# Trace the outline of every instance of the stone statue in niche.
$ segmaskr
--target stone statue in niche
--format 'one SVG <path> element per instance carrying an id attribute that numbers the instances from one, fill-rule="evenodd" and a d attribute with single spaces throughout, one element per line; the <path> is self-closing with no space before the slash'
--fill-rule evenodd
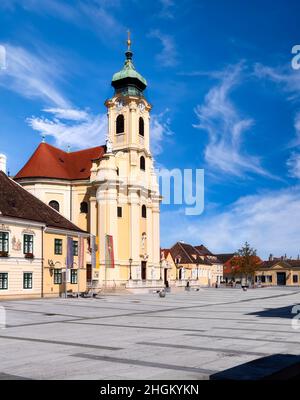
<path id="1" fill-rule="evenodd" d="M 145 233 L 143 233 L 142 236 L 142 243 L 141 241 L 142 250 L 145 250 L 146 248 L 146 240 L 147 238 Z"/>
<path id="2" fill-rule="evenodd" d="M 112 147 L 112 142 L 109 136 L 107 136 L 106 141 L 106 152 L 107 154 L 111 154 L 113 150 Z"/>

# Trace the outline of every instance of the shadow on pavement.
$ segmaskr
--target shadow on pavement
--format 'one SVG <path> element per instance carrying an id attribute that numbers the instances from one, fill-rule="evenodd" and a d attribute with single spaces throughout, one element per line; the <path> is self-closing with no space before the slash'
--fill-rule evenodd
<path id="1" fill-rule="evenodd" d="M 263 309 L 265 310 L 255 312 L 247 313 L 247 315 L 253 315 L 261 317 L 281 318 L 287 318 L 292 319 L 295 315 L 296 314 L 292 314 L 292 310 L 294 306 L 295 305 L 290 305 L 292 306 L 280 307 L 281 308 Z"/>
<path id="2" fill-rule="evenodd" d="M 276 354 L 254 360 L 220 372 L 214 374 L 210 376 L 210 380 L 291 380 L 300 378 L 300 356 L 288 354 Z"/>

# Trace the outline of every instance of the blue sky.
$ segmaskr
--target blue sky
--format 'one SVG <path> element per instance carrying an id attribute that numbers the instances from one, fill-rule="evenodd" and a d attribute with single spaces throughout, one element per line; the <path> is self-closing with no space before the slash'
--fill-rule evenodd
<path id="1" fill-rule="evenodd" d="M 199 216 L 185 216 L 184 207 L 163 205 L 161 216 L 161 245 L 168 246 L 180 239 L 194 244 L 204 243 L 215 252 L 235 251 L 247 239 L 263 258 L 270 253 L 296 257 L 300 252 L 300 70 L 292 70 L 292 47 L 300 43 L 298 24 L 300 5 L 298 1 L 186 0 L 83 0 L 79 1 L 37 0 L 0 0 L 0 44 L 5 46 L 7 53 L 7 68 L 0 71 L 0 152 L 7 154 L 11 174 L 17 173 L 41 140 L 40 131 L 46 133 L 48 142 L 65 149 L 70 145 L 73 150 L 104 143 L 106 114 L 103 102 L 113 93 L 110 84 L 112 75 L 123 65 L 126 31 L 131 28 L 135 66 L 148 80 L 147 97 L 153 105 L 152 132 L 152 146 L 157 164 L 169 168 L 205 168 L 205 212 Z"/>

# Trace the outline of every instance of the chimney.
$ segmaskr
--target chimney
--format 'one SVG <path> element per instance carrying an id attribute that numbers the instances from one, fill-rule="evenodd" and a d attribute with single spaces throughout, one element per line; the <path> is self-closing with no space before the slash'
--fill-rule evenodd
<path id="1" fill-rule="evenodd" d="M 0 154 L 0 171 L 3 171 L 6 175 L 7 171 L 7 158 L 4 154 Z"/>
<path id="2" fill-rule="evenodd" d="M 269 257 L 269 261 L 273 261 L 273 254 L 270 254 Z"/>

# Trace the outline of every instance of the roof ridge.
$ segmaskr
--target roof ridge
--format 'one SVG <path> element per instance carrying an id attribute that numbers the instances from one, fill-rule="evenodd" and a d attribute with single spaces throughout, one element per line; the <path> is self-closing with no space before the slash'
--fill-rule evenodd
<path id="1" fill-rule="evenodd" d="M 93 150 L 99 148 L 103 148 L 105 147 L 104 143 L 103 145 L 100 145 L 87 148 L 74 151 L 70 152 L 66 152 L 67 155 L 70 155 L 78 153 L 83 152 L 90 150 Z"/>
<path id="2" fill-rule="evenodd" d="M 196 261 L 192 259 L 188 253 L 184 248 L 185 247 L 183 247 L 181 242 L 178 242 L 180 246 L 181 246 L 183 250 L 191 261 Z M 194 247 L 191 245 L 190 245 L 190 246 Z"/>

